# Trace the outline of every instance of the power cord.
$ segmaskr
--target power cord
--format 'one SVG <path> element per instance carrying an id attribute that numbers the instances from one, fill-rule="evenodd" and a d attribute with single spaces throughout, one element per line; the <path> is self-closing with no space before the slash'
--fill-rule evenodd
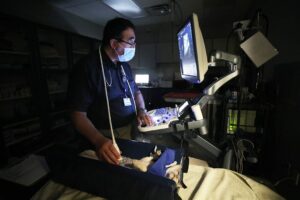
<path id="1" fill-rule="evenodd" d="M 287 181 L 291 181 L 294 182 L 295 186 L 299 186 L 300 176 L 299 170 L 295 169 L 291 172 L 292 168 L 291 164 L 289 162 L 288 174 L 287 176 L 280 179 L 274 183 L 274 186 L 278 186 L 282 183 Z"/>
<path id="2" fill-rule="evenodd" d="M 255 148 L 255 146 L 253 142 L 247 139 L 239 139 L 235 145 L 234 139 L 231 139 L 232 144 L 233 148 L 236 158 L 236 171 L 240 173 L 243 173 L 244 167 L 244 161 L 249 161 L 247 162 L 255 163 L 257 162 L 257 158 L 255 156 L 253 157 L 247 157 L 244 152 L 248 152 L 250 155 L 254 153 L 253 152 Z"/>

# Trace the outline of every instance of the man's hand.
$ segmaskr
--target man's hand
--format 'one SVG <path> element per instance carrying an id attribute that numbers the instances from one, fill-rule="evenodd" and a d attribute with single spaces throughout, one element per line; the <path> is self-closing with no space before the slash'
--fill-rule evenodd
<path id="1" fill-rule="evenodd" d="M 115 164 L 117 165 L 119 164 L 119 160 L 121 157 L 120 153 L 117 151 L 113 144 L 112 140 L 109 139 L 104 137 L 103 139 L 96 144 L 96 153 L 97 157 L 101 160 L 103 160 L 111 164 Z"/>
<path id="2" fill-rule="evenodd" d="M 91 143 L 95 145 L 96 149 L 96 154 L 99 159 L 107 162 L 113 164 L 119 164 L 119 159 L 121 158 L 120 154 L 116 149 L 113 144 L 111 140 L 107 138 L 98 131 L 92 123 L 87 116 L 86 112 L 81 112 L 75 111 L 71 113 L 71 118 L 74 125 L 77 130 L 91 142 Z"/>
<path id="3" fill-rule="evenodd" d="M 145 109 L 139 109 L 137 114 L 138 125 L 141 125 L 152 126 L 154 123 L 152 119 L 147 113 Z"/>

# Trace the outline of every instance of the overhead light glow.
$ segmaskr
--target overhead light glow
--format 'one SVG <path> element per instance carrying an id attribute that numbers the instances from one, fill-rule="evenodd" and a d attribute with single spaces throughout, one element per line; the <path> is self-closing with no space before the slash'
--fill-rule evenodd
<path id="1" fill-rule="evenodd" d="M 104 3 L 116 11 L 125 16 L 129 18 L 139 18 L 143 17 L 147 15 L 147 13 L 137 5 L 134 1 L 130 0 L 102 0 L 103 2 Z"/>

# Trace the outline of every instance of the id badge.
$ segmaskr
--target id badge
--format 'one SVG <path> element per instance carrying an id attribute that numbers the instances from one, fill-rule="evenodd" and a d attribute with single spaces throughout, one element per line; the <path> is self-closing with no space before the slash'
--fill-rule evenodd
<path id="1" fill-rule="evenodd" d="M 126 98 L 128 97 L 124 98 L 123 97 L 124 106 L 131 106 L 131 103 L 130 98 Z"/>

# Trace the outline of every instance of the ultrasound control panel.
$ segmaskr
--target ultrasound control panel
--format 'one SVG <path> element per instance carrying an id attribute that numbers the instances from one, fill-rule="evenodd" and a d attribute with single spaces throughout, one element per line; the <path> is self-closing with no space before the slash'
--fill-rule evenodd
<path id="1" fill-rule="evenodd" d="M 154 123 L 154 125 L 152 126 L 145 126 L 147 127 L 139 126 L 138 128 L 140 132 L 145 132 L 158 130 L 165 129 L 169 128 L 169 124 L 173 121 L 178 120 L 177 115 L 177 108 L 165 107 L 161 108 L 155 109 L 148 111 L 148 112 Z"/>

